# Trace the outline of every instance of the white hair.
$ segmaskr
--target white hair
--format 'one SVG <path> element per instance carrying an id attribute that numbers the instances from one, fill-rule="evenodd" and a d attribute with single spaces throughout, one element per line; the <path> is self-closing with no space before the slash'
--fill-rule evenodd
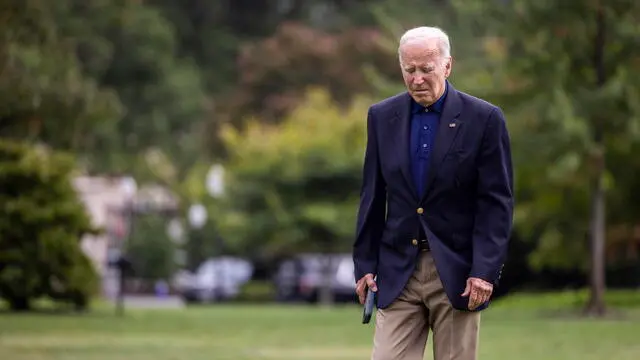
<path id="1" fill-rule="evenodd" d="M 405 32 L 400 39 L 398 49 L 398 55 L 401 62 L 401 50 L 402 46 L 409 42 L 418 41 L 424 41 L 430 39 L 437 39 L 438 47 L 442 58 L 445 59 L 449 57 L 451 53 L 450 43 L 448 35 L 441 29 L 437 27 L 423 27 L 419 27 L 411 29 Z"/>

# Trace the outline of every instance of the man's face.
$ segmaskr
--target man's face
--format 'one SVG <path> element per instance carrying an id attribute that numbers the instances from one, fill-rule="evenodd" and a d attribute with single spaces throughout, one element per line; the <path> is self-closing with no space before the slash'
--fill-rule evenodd
<path id="1" fill-rule="evenodd" d="M 403 45 L 400 50 L 400 64 L 405 84 L 410 94 L 416 102 L 424 106 L 428 106 L 437 101 L 440 96 L 444 93 L 445 87 L 445 81 L 451 73 L 451 57 L 443 57 L 437 45 L 437 40 L 433 40 L 408 42 Z"/>

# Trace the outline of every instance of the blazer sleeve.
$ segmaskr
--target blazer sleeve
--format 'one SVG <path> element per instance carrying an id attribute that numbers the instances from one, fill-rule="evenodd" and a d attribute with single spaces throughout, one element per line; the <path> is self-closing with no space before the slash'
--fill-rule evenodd
<path id="1" fill-rule="evenodd" d="M 377 138 L 373 118 L 372 108 L 369 108 L 367 116 L 367 139 L 362 172 L 362 179 L 355 240 L 353 246 L 354 273 L 356 281 L 368 273 L 376 274 L 377 269 L 379 244 L 385 222 L 386 212 L 386 185 L 381 172 Z"/>
<path id="2" fill-rule="evenodd" d="M 476 277 L 495 284 L 500 276 L 507 252 L 508 244 L 511 234 L 514 203 L 513 196 L 513 174 L 510 141 L 505 119 L 502 111 L 498 108 L 494 108 L 490 114 L 485 127 L 481 146 L 478 156 L 478 178 L 475 223 L 473 235 L 473 263 L 469 277 Z"/>

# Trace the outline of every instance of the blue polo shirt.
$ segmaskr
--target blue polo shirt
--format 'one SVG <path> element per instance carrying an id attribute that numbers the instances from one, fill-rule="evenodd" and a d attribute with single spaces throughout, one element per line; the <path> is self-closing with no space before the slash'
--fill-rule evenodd
<path id="1" fill-rule="evenodd" d="M 411 99 L 411 118 L 410 149 L 410 156 L 413 178 L 419 196 L 423 195 L 425 182 L 429 172 L 430 157 L 432 153 L 439 122 L 446 96 L 448 92 L 448 84 L 446 84 L 444 93 L 435 103 L 426 108 Z"/>

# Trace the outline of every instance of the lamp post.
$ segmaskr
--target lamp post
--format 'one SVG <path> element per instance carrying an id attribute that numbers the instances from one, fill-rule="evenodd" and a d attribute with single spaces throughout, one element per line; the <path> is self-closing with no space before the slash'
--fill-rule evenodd
<path id="1" fill-rule="evenodd" d="M 217 199 L 221 198 L 224 194 L 224 168 L 219 164 L 213 164 L 210 168 L 207 174 L 205 182 L 206 187 L 209 194 L 213 199 Z M 222 239 L 214 233 L 214 239 L 216 251 L 222 252 Z"/>
<path id="2" fill-rule="evenodd" d="M 185 232 L 184 227 L 181 221 L 177 218 L 173 218 L 173 219 L 169 221 L 167 225 L 166 232 L 168 236 L 176 246 L 182 246 L 185 241 Z M 186 259 L 185 250 L 181 248 L 175 250 L 174 262 L 181 267 L 185 265 Z"/>
<path id="3" fill-rule="evenodd" d="M 192 228 L 200 230 L 207 222 L 208 213 L 204 205 L 198 203 L 190 206 L 188 213 L 188 219 L 190 224 Z"/>
<path id="4" fill-rule="evenodd" d="M 222 165 L 218 164 L 213 164 L 210 168 L 207 174 L 205 182 L 206 187 L 209 194 L 213 199 L 217 199 L 221 198 L 224 194 L 224 169 Z M 214 233 L 215 239 L 215 246 L 220 253 L 222 250 L 222 239 Z"/>
<path id="5" fill-rule="evenodd" d="M 204 184 L 208 194 L 213 198 L 219 198 L 224 192 L 223 183 L 224 185 L 223 179 L 224 171 L 221 165 L 216 164 L 211 166 L 206 175 Z M 187 212 L 187 217 L 188 223 L 191 229 L 198 230 L 202 229 L 206 224 L 209 219 L 209 215 L 206 207 L 200 203 L 195 203 L 190 206 Z M 217 298 L 217 286 L 213 285 L 213 298 Z M 214 239 L 214 247 L 218 248 L 220 247 L 215 238 Z"/>
<path id="6" fill-rule="evenodd" d="M 120 187 L 125 198 L 124 203 L 123 214 L 128 228 L 125 236 L 126 238 L 130 237 L 134 227 L 135 215 L 135 207 L 136 203 L 135 198 L 137 191 L 137 184 L 134 178 L 130 177 L 126 177 L 122 179 L 121 178 Z M 124 255 L 124 244 L 120 243 L 120 248 L 111 265 L 117 269 L 118 273 L 118 288 L 116 308 L 117 314 L 121 316 L 124 312 L 124 305 L 125 281 L 127 276 L 131 269 L 131 263 L 128 258 Z"/>
<path id="7" fill-rule="evenodd" d="M 208 192 L 211 197 L 216 198 L 221 197 L 224 193 L 224 168 L 218 164 L 214 164 L 209 170 L 207 174 L 206 181 L 206 187 Z"/>
<path id="8" fill-rule="evenodd" d="M 206 188 L 210 196 L 214 199 L 218 199 L 224 195 L 224 169 L 222 165 L 218 164 L 214 164 L 209 169 L 206 176 L 205 183 Z M 223 249 L 221 237 L 215 232 L 213 233 L 214 248 L 218 254 L 221 254 Z M 221 284 L 224 278 L 225 273 L 220 273 L 216 276 L 218 279 L 218 283 Z M 221 266 L 218 271 L 224 272 L 225 268 Z"/>

